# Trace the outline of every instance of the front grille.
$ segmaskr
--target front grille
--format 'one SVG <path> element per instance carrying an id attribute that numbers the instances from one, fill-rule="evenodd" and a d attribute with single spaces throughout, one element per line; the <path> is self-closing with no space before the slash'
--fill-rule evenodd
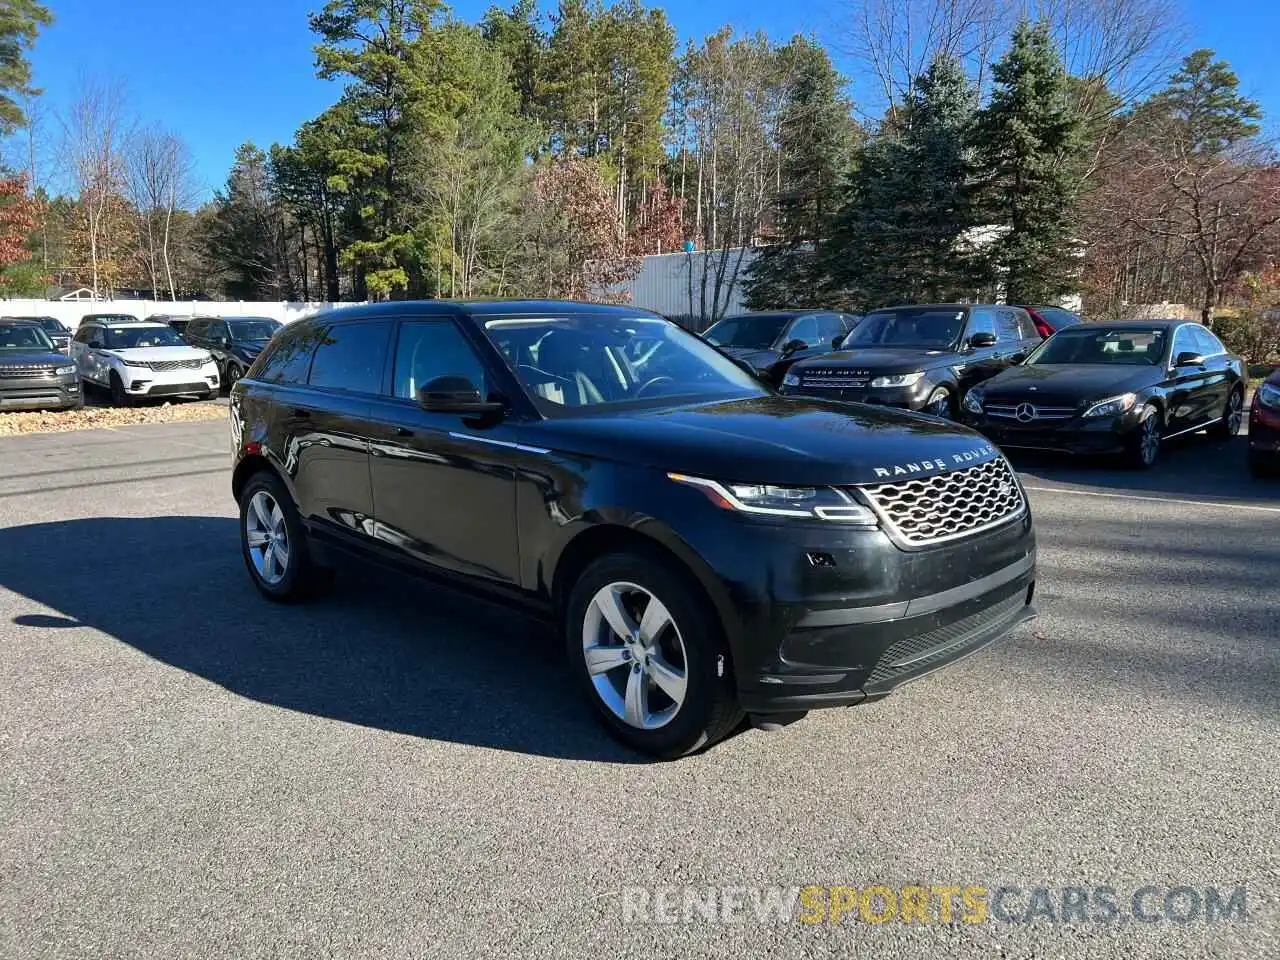
<path id="1" fill-rule="evenodd" d="M 1016 402 L 1014 403 L 984 403 L 984 410 L 989 417 L 1013 420 L 1025 423 L 1062 420 L 1068 419 L 1075 415 L 1076 408 L 1068 406 L 1046 406 L 1030 403 Z"/>
<path id="2" fill-rule="evenodd" d="M 812 368 L 800 372 L 801 385 L 810 387 L 823 388 L 834 388 L 838 389 L 867 387 L 870 379 L 870 372 L 866 370 L 835 368 Z"/>
<path id="3" fill-rule="evenodd" d="M 1026 508 L 1021 488 L 1003 456 L 977 465 L 929 477 L 864 486 L 860 488 L 894 539 L 907 546 L 923 546 L 974 534 L 1021 515 Z"/>
<path id="4" fill-rule="evenodd" d="M 0 378 L 13 379 L 31 379 L 50 378 L 54 376 L 54 368 L 44 365 L 28 365 L 11 365 L 0 367 Z"/>
<path id="5" fill-rule="evenodd" d="M 935 630 L 901 640 L 888 647 L 875 664 L 865 683 L 865 687 L 870 688 L 926 672 L 941 662 L 954 659 L 983 641 L 985 631 L 1012 615 L 1026 603 L 1025 589 L 1019 589 L 1015 594 L 983 610 Z"/>
<path id="6" fill-rule="evenodd" d="M 151 370 L 157 372 L 165 372 L 177 370 L 190 370 L 199 369 L 204 365 L 205 361 L 198 359 L 191 360 L 153 361 L 146 364 Z"/>

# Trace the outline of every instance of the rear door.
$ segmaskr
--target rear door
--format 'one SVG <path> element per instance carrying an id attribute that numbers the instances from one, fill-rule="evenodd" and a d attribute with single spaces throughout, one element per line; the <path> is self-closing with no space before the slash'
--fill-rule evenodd
<path id="1" fill-rule="evenodd" d="M 72 342 L 72 352 L 81 377 L 99 383 L 106 384 L 101 375 L 102 360 L 101 355 L 101 348 L 105 335 L 104 329 L 95 322 L 81 324 Z"/>
<path id="2" fill-rule="evenodd" d="M 518 425 L 508 420 L 478 421 L 476 417 L 423 410 L 417 399 L 419 389 L 435 378 L 449 375 L 465 377 L 487 397 L 494 389 L 496 371 L 483 359 L 473 340 L 453 317 L 440 315 L 406 316 L 399 321 L 392 350 L 388 386 L 372 404 L 371 469 L 376 526 L 374 535 L 403 559 L 443 573 L 479 578 L 497 586 L 517 586 L 519 577 L 516 511 L 516 473 L 522 469 L 545 469 L 542 454 L 518 443 Z"/>

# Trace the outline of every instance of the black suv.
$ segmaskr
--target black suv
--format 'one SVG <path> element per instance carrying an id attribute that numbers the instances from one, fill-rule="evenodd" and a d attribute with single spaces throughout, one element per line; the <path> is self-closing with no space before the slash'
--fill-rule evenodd
<path id="1" fill-rule="evenodd" d="M 747 313 L 723 318 L 703 332 L 702 337 L 739 362 L 744 363 L 769 384 L 777 386 L 792 365 L 802 360 L 826 354 L 837 348 L 859 319 L 855 316 L 826 310 Z"/>
<path id="2" fill-rule="evenodd" d="M 1042 341 L 1030 316 L 1022 308 L 997 305 L 940 304 L 886 308 L 867 314 L 842 343 L 840 351 L 794 365 L 782 382 L 782 392 L 905 408 L 954 419 L 958 415 L 962 398 L 970 387 L 1023 360 Z"/>
<path id="3" fill-rule="evenodd" d="M 611 732 L 638 750 L 669 758 L 698 749 L 731 731 L 746 712 L 767 723 L 785 723 L 811 708 L 860 704 L 986 645 L 1032 615 L 1036 544 L 1024 489 L 1002 456 L 981 436 L 961 426 L 885 409 L 781 398 L 703 341 L 671 322 L 636 309 L 546 302 L 496 303 L 393 302 L 344 309 L 297 322 L 279 333 L 232 392 L 233 494 L 239 503 L 242 554 L 253 584 L 271 600 L 300 600 L 322 585 L 340 553 L 351 553 L 477 588 L 540 612 L 559 625 L 577 682 Z"/>
<path id="4" fill-rule="evenodd" d="M 229 387 L 240 379 L 270 340 L 282 326 L 280 322 L 270 318 L 248 317 L 193 317 L 182 332 L 183 338 L 189 344 L 209 351 L 217 362 L 222 382 Z"/>

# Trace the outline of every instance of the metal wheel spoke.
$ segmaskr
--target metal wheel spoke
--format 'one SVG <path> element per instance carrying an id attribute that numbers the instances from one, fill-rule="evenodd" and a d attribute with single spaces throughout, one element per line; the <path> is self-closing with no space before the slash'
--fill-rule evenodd
<path id="1" fill-rule="evenodd" d="M 668 664 L 664 661 L 654 656 L 648 664 L 648 672 L 657 687 L 663 691 L 677 705 L 681 704 L 685 696 L 687 685 L 687 676 L 685 672 Z"/>
<path id="2" fill-rule="evenodd" d="M 287 549 L 278 542 L 274 542 L 271 547 L 271 552 L 276 566 L 279 572 L 283 573 L 287 565 L 288 557 Z"/>
<path id="3" fill-rule="evenodd" d="M 274 550 L 270 547 L 266 547 L 262 553 L 262 568 L 261 572 L 264 579 L 270 581 L 277 575 L 274 568 L 275 560 L 275 555 Z"/>
<path id="4" fill-rule="evenodd" d="M 643 728 L 646 724 L 646 720 L 649 712 L 648 705 L 648 688 L 647 679 L 644 672 L 637 665 L 628 676 L 624 702 L 624 718 L 627 723 L 638 728 Z"/>
<path id="5" fill-rule="evenodd" d="M 583 649 L 589 674 L 595 676 L 632 663 L 630 659 L 628 649 L 623 646 L 610 646 L 597 644 Z"/>
<path id="6" fill-rule="evenodd" d="M 262 530 L 268 530 L 272 529 L 270 513 L 265 504 L 269 500 L 260 494 L 255 494 L 251 501 L 251 507 L 256 517 L 258 525 Z"/>
<path id="7" fill-rule="evenodd" d="M 274 533 L 279 534 L 284 533 L 285 523 L 283 514 L 278 504 L 274 504 L 271 514 L 271 528 Z"/>
<path id="8" fill-rule="evenodd" d="M 252 548 L 261 548 L 267 541 L 267 535 L 262 531 L 255 528 L 251 528 L 246 531 L 246 538 L 248 545 Z"/>
<path id="9" fill-rule="evenodd" d="M 636 629 L 636 625 L 624 606 L 622 600 L 623 590 L 617 585 L 613 585 L 607 591 L 603 591 L 597 595 L 596 604 L 601 614 L 614 633 L 621 638 L 630 639 Z"/>
<path id="10" fill-rule="evenodd" d="M 668 610 L 657 597 L 651 596 L 642 616 L 639 626 L 639 635 L 646 646 L 652 646 L 671 622 L 672 618 Z"/>

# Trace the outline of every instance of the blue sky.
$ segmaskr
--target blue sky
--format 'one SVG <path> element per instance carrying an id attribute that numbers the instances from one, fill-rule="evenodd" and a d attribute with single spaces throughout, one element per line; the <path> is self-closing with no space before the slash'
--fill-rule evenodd
<path id="1" fill-rule="evenodd" d="M 235 147 L 247 139 L 264 146 L 289 140 L 297 126 L 329 105 L 338 96 L 338 85 L 316 80 L 307 14 L 324 0 L 113 0 L 46 0 L 58 20 L 39 40 L 33 56 L 37 84 L 46 89 L 46 110 L 55 111 L 74 98 L 81 77 L 118 79 L 124 83 L 130 110 L 144 123 L 158 123 L 180 134 L 192 148 L 206 195 L 224 181 Z M 1210 46 L 1234 65 L 1246 92 L 1262 101 L 1273 125 L 1280 120 L 1280 78 L 1273 52 L 1280 33 L 1280 0 L 1181 0 L 1192 46 Z M 763 30 L 783 40 L 794 33 L 814 33 L 837 45 L 840 0 L 812 3 L 779 3 L 775 0 L 688 0 L 665 7 L 682 40 L 705 35 L 727 22 L 742 30 Z M 475 20 L 489 4 L 484 0 L 466 0 L 453 6 L 460 17 Z M 857 97 L 857 64 L 844 62 L 839 65 L 853 78 Z M 51 137 L 57 124 L 49 121 Z"/>

